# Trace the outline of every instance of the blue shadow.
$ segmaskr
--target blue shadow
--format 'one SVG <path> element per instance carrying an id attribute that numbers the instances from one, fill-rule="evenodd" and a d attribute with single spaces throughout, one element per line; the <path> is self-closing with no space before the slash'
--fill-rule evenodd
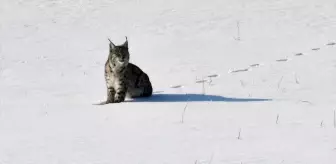
<path id="1" fill-rule="evenodd" d="M 224 97 L 216 95 L 211 95 L 193 94 L 154 94 L 150 97 L 144 98 L 139 98 L 128 100 L 126 101 L 131 102 L 185 102 L 189 101 L 194 102 L 203 102 L 207 101 L 220 102 L 257 102 L 268 101 L 272 101 L 272 99 L 252 98 L 240 98 Z"/>

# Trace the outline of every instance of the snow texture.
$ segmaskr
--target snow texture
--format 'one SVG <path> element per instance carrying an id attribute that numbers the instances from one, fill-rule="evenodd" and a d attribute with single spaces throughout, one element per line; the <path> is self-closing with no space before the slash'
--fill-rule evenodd
<path id="1" fill-rule="evenodd" d="M 336 124 L 335 120 L 336 94 L 336 0 L 168 0 L 16 0 L 0 0 L 0 164 L 331 164 L 336 163 Z M 108 55 L 108 37 L 117 44 L 123 43 L 126 35 L 129 41 L 131 60 L 150 76 L 155 91 L 153 97 L 129 100 L 123 103 L 98 106 L 92 105 L 106 99 L 106 90 L 104 78 L 104 64 Z"/>

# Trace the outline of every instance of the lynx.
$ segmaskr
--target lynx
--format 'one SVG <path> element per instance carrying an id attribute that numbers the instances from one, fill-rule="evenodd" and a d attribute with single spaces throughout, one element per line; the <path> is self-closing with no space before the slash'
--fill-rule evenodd
<path id="1" fill-rule="evenodd" d="M 110 39 L 108 39 L 110 43 L 109 46 L 109 55 L 107 60 L 105 64 L 105 78 L 107 90 L 107 98 L 106 102 L 102 102 L 101 104 L 115 103 L 119 103 L 125 101 L 125 98 L 151 97 L 153 90 L 152 85 L 149 78 L 147 74 L 141 70 L 138 66 L 129 62 L 130 55 L 128 49 L 128 41 L 126 36 L 126 41 L 121 45 L 116 46 Z"/>

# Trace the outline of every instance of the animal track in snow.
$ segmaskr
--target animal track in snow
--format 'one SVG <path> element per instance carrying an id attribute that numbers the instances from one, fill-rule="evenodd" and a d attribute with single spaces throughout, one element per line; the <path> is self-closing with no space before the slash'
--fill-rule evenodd
<path id="1" fill-rule="evenodd" d="M 174 86 L 170 86 L 170 88 L 182 88 L 184 86 L 182 85 L 172 85 Z"/>
<path id="2" fill-rule="evenodd" d="M 251 64 L 250 67 L 259 67 L 261 65 L 259 64 Z"/>
<path id="3" fill-rule="evenodd" d="M 219 77 L 219 75 L 217 74 L 211 74 L 213 75 L 209 75 L 206 77 L 212 78 Z"/>
<path id="4" fill-rule="evenodd" d="M 208 81 L 204 79 L 203 79 L 199 80 L 196 80 L 196 83 L 203 83 Z"/>
<path id="5" fill-rule="evenodd" d="M 302 53 L 299 53 L 295 54 L 295 56 L 301 56 L 305 54 Z"/>
<path id="6" fill-rule="evenodd" d="M 206 76 L 210 79 L 207 81 L 211 87 L 212 86 L 215 84 L 212 84 L 212 78 L 220 77 L 219 76 L 218 74 L 213 74 L 211 75 Z"/>
<path id="7" fill-rule="evenodd" d="M 275 60 L 278 62 L 284 62 L 288 61 L 287 57 L 286 59 L 281 59 Z"/>
<path id="8" fill-rule="evenodd" d="M 249 68 L 246 68 L 244 69 L 230 70 L 229 69 L 229 73 L 236 73 L 249 71 Z"/>
<path id="9" fill-rule="evenodd" d="M 256 68 L 261 66 L 265 64 L 260 64 L 256 63 L 254 64 L 250 64 L 248 68 L 240 69 L 229 69 L 228 73 L 237 73 L 250 71 L 252 68 Z M 218 78 L 219 76 L 219 74 L 212 74 L 208 75 L 199 80 L 196 79 L 195 83 L 209 83 L 209 85 L 214 85 L 210 83 L 212 82 L 212 78 Z M 274 61 L 279 62 L 286 62 L 292 59 L 288 58 L 281 58 Z M 175 89 L 179 88 L 183 88 L 185 86 L 181 85 L 172 85 L 174 86 L 170 86 L 170 88 L 175 88 Z M 334 42 L 330 42 L 325 45 L 330 46 L 336 45 L 336 43 Z M 306 55 L 303 53 L 295 53 L 294 56 L 301 56 Z M 313 48 L 310 50 L 317 51 L 321 49 L 322 48 L 316 47 L 318 48 Z M 162 91 L 158 91 L 154 93 L 160 93 L 164 91 Z M 298 84 L 298 81 L 295 82 Z M 194 71 L 196 70 L 191 70 Z M 207 79 L 208 78 L 210 79 Z"/>

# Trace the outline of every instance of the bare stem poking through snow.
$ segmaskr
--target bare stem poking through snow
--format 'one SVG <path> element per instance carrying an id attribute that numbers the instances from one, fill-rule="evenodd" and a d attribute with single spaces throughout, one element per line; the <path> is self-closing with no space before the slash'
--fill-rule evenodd
<path id="1" fill-rule="evenodd" d="M 240 127 L 239 132 L 237 139 L 240 140 L 241 140 L 241 129 Z"/>
<path id="2" fill-rule="evenodd" d="M 202 83 L 202 94 L 205 95 L 205 82 L 208 80 L 205 80 L 202 76 L 202 79 L 201 80 L 197 80 L 196 83 Z"/>
<path id="3" fill-rule="evenodd" d="M 296 73 L 294 71 L 294 76 L 296 84 L 299 84 L 299 81 Z"/>
<path id="4" fill-rule="evenodd" d="M 214 156 L 213 152 L 212 154 L 208 164 L 211 164 Z"/>
<path id="5" fill-rule="evenodd" d="M 283 78 L 283 76 L 282 76 L 278 83 L 278 89 L 280 89 L 280 86 L 282 82 Z"/>
<path id="6" fill-rule="evenodd" d="M 185 113 L 189 103 L 189 99 L 188 97 L 187 102 L 182 113 L 181 122 L 182 123 L 184 123 L 184 119 Z M 186 95 L 187 95 L 187 94 L 186 93 Z"/>
<path id="7" fill-rule="evenodd" d="M 276 124 L 278 124 L 279 119 L 279 115 L 278 113 L 276 120 Z"/>
<path id="8" fill-rule="evenodd" d="M 241 40 L 240 33 L 240 23 L 241 22 L 237 21 L 237 37 L 235 39 L 239 41 Z"/>
<path id="9" fill-rule="evenodd" d="M 183 110 L 181 119 L 181 123 L 184 123 L 184 118 L 186 110 L 188 106 L 190 100 L 189 99 L 187 92 L 185 92 L 185 94 L 187 98 L 187 102 Z M 171 86 L 171 88 L 178 89 L 180 89 L 181 92 L 183 92 L 183 85 L 173 85 L 175 86 Z"/>

